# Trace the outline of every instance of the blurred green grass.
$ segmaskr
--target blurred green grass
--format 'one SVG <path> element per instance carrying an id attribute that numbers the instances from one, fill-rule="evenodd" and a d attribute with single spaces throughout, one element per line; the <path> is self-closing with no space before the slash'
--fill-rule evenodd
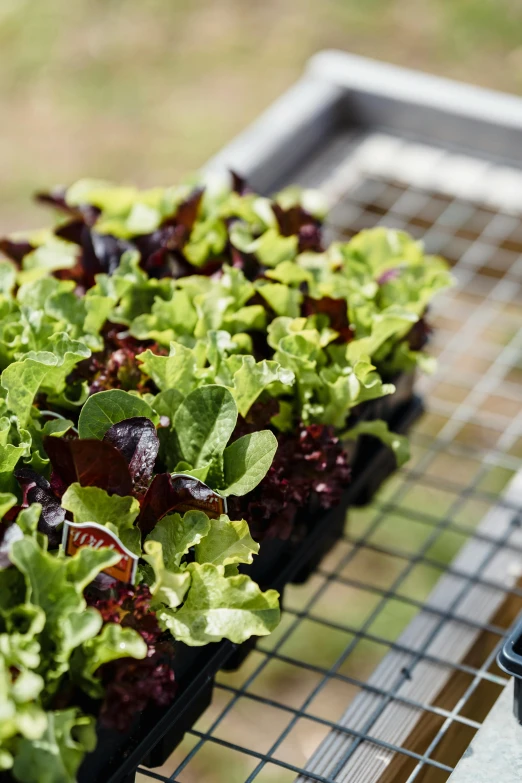
<path id="1" fill-rule="evenodd" d="M 241 0 L 84 0 L 4 0 L 0 5 L 0 94 L 2 113 L 0 128 L 0 167 L 3 185 L 0 195 L 0 228 L 6 230 L 45 220 L 28 201 L 33 190 L 89 174 L 148 184 L 170 182 L 204 162 L 299 76 L 308 57 L 322 48 L 333 47 L 513 91 L 522 89 L 522 4 L 517 0 L 267 0 L 262 3 Z"/>

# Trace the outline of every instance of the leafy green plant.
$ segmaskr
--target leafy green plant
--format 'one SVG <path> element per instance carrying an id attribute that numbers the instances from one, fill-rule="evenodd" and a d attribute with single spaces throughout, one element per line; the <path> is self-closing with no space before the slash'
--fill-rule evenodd
<path id="1" fill-rule="evenodd" d="M 16 780 L 40 783 L 39 770 L 45 769 L 47 783 L 73 783 L 83 756 L 95 746 L 95 719 L 79 710 L 77 694 L 82 691 L 102 724 L 123 730 L 149 702 L 163 707 L 175 697 L 175 645 L 200 646 L 227 638 L 239 645 L 252 635 L 268 635 L 280 620 L 277 592 L 263 591 L 244 573 L 266 535 L 293 536 L 296 516 L 310 507 L 328 509 L 337 505 L 350 475 L 349 457 L 340 439 L 376 436 L 393 450 L 400 465 L 408 458 L 407 442 L 371 415 L 371 402 L 394 392 L 394 375 L 433 366 L 423 349 L 430 332 L 426 317 L 432 296 L 451 282 L 446 266 L 403 232 L 377 228 L 325 249 L 320 229 L 325 207 L 314 192 L 288 189 L 270 199 L 251 192 L 239 176 L 218 181 L 198 176 L 175 188 L 136 189 L 88 179 L 38 197 L 61 215 L 53 228 L 0 240 L 6 259 L 0 262 L 0 683 L 5 705 L 0 741 L 0 769 L 10 769 Z M 60 546 L 64 525 L 96 524 L 117 537 L 137 562 L 137 585 L 106 582 L 121 555 L 108 548 L 84 548 L 69 558 Z"/>
<path id="2" fill-rule="evenodd" d="M 111 426 L 125 420 L 143 416 L 158 421 L 160 411 L 169 411 L 168 425 L 159 430 L 163 458 L 169 470 L 174 473 L 184 473 L 206 482 L 223 496 L 245 494 L 255 487 L 268 471 L 277 447 L 277 440 L 271 431 L 267 430 L 250 433 L 229 444 L 238 419 L 238 411 L 232 392 L 224 386 L 210 385 L 192 390 L 185 398 L 175 389 L 175 400 L 170 399 L 170 406 L 166 409 L 164 396 L 158 404 L 154 399 L 151 407 L 139 396 L 118 390 L 112 390 L 92 395 L 83 407 L 79 419 L 79 437 L 102 439 Z M 160 409 L 157 413 L 152 410 L 155 405 Z"/>
<path id="3" fill-rule="evenodd" d="M 253 555 L 258 553 L 259 545 L 251 538 L 246 521 L 231 521 L 225 514 L 213 521 L 202 511 L 192 510 L 182 514 L 176 513 L 163 516 L 138 547 L 145 565 L 140 568 L 140 579 L 148 585 L 153 597 L 152 606 L 161 624 L 172 632 L 175 639 L 196 646 L 225 638 L 240 644 L 252 635 L 267 635 L 279 622 L 278 594 L 272 590 L 263 593 L 247 575 L 237 575 L 237 565 L 252 562 Z M 138 534 L 136 540 L 140 541 L 138 525 L 139 505 L 133 498 L 121 498 L 94 487 L 83 487 L 77 483 L 68 488 L 62 499 L 63 506 L 72 513 L 75 522 L 92 521 L 108 527 L 120 535 L 133 528 Z M 187 562 L 185 558 L 194 547 L 194 562 Z"/>
<path id="4" fill-rule="evenodd" d="M 66 681 L 75 681 L 74 657 L 84 646 L 91 647 L 91 668 L 93 672 L 111 656 L 142 658 L 146 655 L 146 646 L 139 634 L 115 624 L 99 636 L 103 617 L 95 610 L 87 607 L 83 591 L 104 568 L 118 560 L 119 554 L 106 549 L 96 550 L 83 548 L 74 557 L 65 557 L 63 552 L 52 554 L 46 551 L 46 539 L 35 531 L 42 506 L 35 504 L 17 514 L 18 535 L 10 546 L 9 557 L 13 565 L 0 571 L 0 677 L 4 702 L 0 756 L 1 769 L 11 769 L 16 780 L 40 783 L 41 770 L 45 769 L 48 781 L 74 781 L 84 753 L 95 747 L 94 720 L 75 707 L 54 710 L 52 700 Z M 93 639 L 98 640 L 92 649 Z"/>

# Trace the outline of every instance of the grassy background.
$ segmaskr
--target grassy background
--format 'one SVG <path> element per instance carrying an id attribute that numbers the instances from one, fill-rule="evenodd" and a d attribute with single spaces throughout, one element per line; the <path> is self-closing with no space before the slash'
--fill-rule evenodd
<path id="1" fill-rule="evenodd" d="M 0 7 L 0 170 L 3 176 L 0 197 L 0 230 L 19 228 L 44 220 L 29 203 L 33 189 L 90 175 L 155 184 L 171 183 L 181 174 L 198 166 L 250 121 L 299 76 L 308 57 L 322 48 L 334 47 L 511 91 L 522 89 L 522 3 L 518 0 L 262 0 L 37 0 L 2 0 Z"/>

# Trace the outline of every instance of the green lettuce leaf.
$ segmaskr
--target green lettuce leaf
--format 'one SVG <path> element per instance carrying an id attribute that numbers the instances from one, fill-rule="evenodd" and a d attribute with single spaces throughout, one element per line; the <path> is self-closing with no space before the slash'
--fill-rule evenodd
<path id="1" fill-rule="evenodd" d="M 151 406 L 156 414 L 160 417 L 164 417 L 169 420 L 168 423 L 172 423 L 177 410 L 183 401 L 184 397 L 177 389 L 170 389 L 159 393 L 154 399 Z M 162 429 L 161 427 L 158 432 L 161 442 Z"/>
<path id="2" fill-rule="evenodd" d="M 195 547 L 196 561 L 201 564 L 208 563 L 218 566 L 225 566 L 240 563 L 252 563 L 254 554 L 259 553 L 259 545 L 251 537 L 248 525 L 244 520 L 238 521 L 231 521 L 226 515 L 222 515 L 216 520 L 212 520 L 208 533 Z"/>
<path id="3" fill-rule="evenodd" d="M 208 259 L 219 255 L 223 252 L 228 238 L 227 230 L 224 220 L 211 216 L 205 220 L 196 223 L 190 236 L 189 240 L 184 247 L 183 252 L 188 261 L 192 264 L 197 267 L 203 266 Z"/>
<path id="4" fill-rule="evenodd" d="M 143 559 L 148 563 L 152 570 L 152 579 L 146 579 L 153 597 L 151 606 L 156 609 L 160 606 L 174 608 L 181 604 L 190 585 L 191 575 L 187 569 L 183 571 L 175 567 L 167 568 L 164 563 L 162 542 L 150 539 L 145 542 Z"/>
<path id="5" fill-rule="evenodd" d="M 175 638 L 191 646 L 200 646 L 226 638 L 238 645 L 253 635 L 260 636 L 268 635 L 279 624 L 280 616 L 278 594 L 274 589 L 264 592 L 246 575 L 225 577 L 218 566 L 208 564 L 200 565 L 192 562 L 188 567 L 191 577 L 191 583 L 183 605 L 177 610 L 173 609 L 158 610 L 158 618 L 165 628 L 169 629 Z"/>
<path id="6" fill-rule="evenodd" d="M 47 649 L 53 649 L 53 655 L 46 658 L 47 673 L 47 687 L 51 689 L 68 667 L 71 653 L 79 645 L 99 632 L 102 621 L 100 614 L 95 609 L 88 609 L 82 591 L 103 569 L 116 563 L 120 558 L 119 554 L 108 549 L 96 550 L 82 547 L 73 557 L 55 556 L 40 548 L 35 538 L 25 537 L 13 543 L 9 558 L 26 579 L 26 591 L 25 600 L 42 609 L 46 619 L 40 638 Z"/>
<path id="7" fill-rule="evenodd" d="M 355 440 L 362 435 L 369 435 L 378 439 L 386 446 L 391 449 L 395 457 L 399 467 L 405 464 L 410 458 L 409 442 L 406 436 L 390 431 L 387 422 L 379 419 L 374 421 L 361 421 L 352 428 L 341 435 L 341 439 L 351 440 Z"/>
<path id="8" fill-rule="evenodd" d="M 298 245 L 298 238 L 295 234 L 287 237 L 281 235 L 276 228 L 270 228 L 258 237 L 254 239 L 248 228 L 243 224 L 237 223 L 232 226 L 230 233 L 230 241 L 236 248 L 246 253 L 254 253 L 264 267 L 275 267 L 285 261 L 294 259 L 297 255 Z"/>
<path id="9" fill-rule="evenodd" d="M 383 312 L 375 314 L 369 336 L 354 340 L 348 343 L 347 354 L 349 360 L 356 361 L 363 357 L 373 357 L 382 345 L 391 337 L 402 338 L 418 320 L 418 316 L 397 306 L 392 306 Z"/>
<path id="10" fill-rule="evenodd" d="M 90 356 L 90 350 L 80 342 L 70 339 L 65 333 L 57 333 L 49 339 L 51 351 L 29 351 L 22 360 L 10 364 L 2 373 L 0 381 L 2 386 L 7 392 L 6 402 L 10 410 L 17 415 L 21 425 L 25 427 L 29 420 L 31 409 L 35 395 L 40 390 L 51 396 L 58 395 L 65 389 L 66 379 L 75 365 L 80 361 Z"/>
<path id="11" fill-rule="evenodd" d="M 183 556 L 187 554 L 190 548 L 200 543 L 203 538 L 211 531 L 211 521 L 203 511 L 192 510 L 187 512 L 182 516 L 177 513 L 168 515 L 159 520 L 153 530 L 147 537 L 147 541 L 156 541 L 162 544 L 162 549 L 166 569 L 175 569 L 179 567 Z"/>
<path id="12" fill-rule="evenodd" d="M 114 623 L 108 623 L 103 628 L 100 634 L 89 639 L 76 649 L 71 660 L 71 672 L 73 680 L 92 698 L 101 698 L 103 694 L 103 687 L 100 679 L 96 676 L 96 672 L 100 666 L 111 661 L 126 657 L 141 659 L 145 658 L 147 654 L 147 645 L 138 632 L 131 628 L 124 627 Z"/>
<path id="13" fill-rule="evenodd" d="M 172 290 L 167 298 L 156 296 L 149 313 L 147 308 L 133 320 L 130 328 L 131 334 L 139 339 L 148 339 L 157 341 L 159 344 L 167 346 L 173 341 L 184 335 L 190 335 L 194 332 L 198 317 L 196 308 L 187 291 L 183 290 Z"/>
<path id="14" fill-rule="evenodd" d="M 65 242 L 56 237 L 52 237 L 49 241 L 24 256 L 22 263 L 22 270 L 18 275 L 18 282 L 21 284 L 32 281 L 56 271 L 71 269 L 76 265 L 78 258 L 78 247 L 71 243 Z"/>
<path id="15" fill-rule="evenodd" d="M 246 494 L 256 487 L 266 474 L 271 466 L 277 447 L 277 440 L 274 434 L 268 430 L 263 430 L 246 435 L 238 439 L 225 449 L 223 454 L 224 472 L 224 486 L 219 490 L 223 496 L 236 495 L 241 496 Z"/>
<path id="16" fill-rule="evenodd" d="M 181 453 L 180 458 L 186 461 L 194 468 L 200 468 L 219 460 L 234 429 L 237 419 L 237 408 L 232 395 L 228 389 L 215 385 L 211 385 L 194 390 L 187 396 L 177 410 L 173 422 L 177 436 Z"/>
<path id="17" fill-rule="evenodd" d="M 94 522 L 104 525 L 112 526 L 118 532 L 127 528 L 131 528 L 139 513 L 140 507 L 137 499 L 130 497 L 122 497 L 118 495 L 110 495 L 105 491 L 97 487 L 83 487 L 78 483 L 73 483 L 67 489 L 62 498 L 62 506 L 73 514 L 74 522 L 78 523 L 89 522 Z"/>
<path id="18" fill-rule="evenodd" d="M 303 299 L 303 295 L 298 289 L 290 287 L 281 283 L 269 283 L 262 280 L 256 287 L 258 292 L 277 315 L 296 318 L 300 315 L 300 310 Z"/>
<path id="19" fill-rule="evenodd" d="M 241 363 L 240 367 L 233 374 L 233 386 L 231 390 L 234 396 L 240 414 L 245 417 L 253 404 L 264 390 L 272 384 L 278 382 L 289 386 L 295 381 L 295 375 L 291 370 L 284 368 L 277 362 L 264 360 L 257 363 L 253 356 L 242 356 L 237 358 Z M 231 363 L 231 368 L 236 363 Z M 229 357 L 233 359 L 237 357 Z"/>
<path id="20" fill-rule="evenodd" d="M 109 390 L 96 393 L 89 398 L 83 407 L 79 416 L 78 429 L 80 438 L 93 438 L 101 440 L 109 428 L 114 424 L 133 417 L 146 417 L 157 423 L 158 417 L 148 403 L 137 395 L 121 390 Z"/>
<path id="21" fill-rule="evenodd" d="M 0 492 L 0 520 L 2 520 L 7 513 L 17 502 L 17 498 L 13 493 L 5 492 Z"/>
<path id="22" fill-rule="evenodd" d="M 82 713 L 78 708 L 71 708 L 47 713 L 47 727 L 41 737 L 37 739 L 23 738 L 18 745 L 17 752 L 13 767 L 13 776 L 21 783 L 75 783 L 78 769 L 86 753 L 94 750 L 96 743 L 95 719 Z"/>
<path id="23" fill-rule="evenodd" d="M 179 343 L 171 343 L 169 357 L 156 355 L 149 349 L 136 357 L 141 365 L 141 369 L 152 379 L 160 391 L 175 390 L 184 395 L 189 394 L 197 386 L 196 375 L 196 357 L 192 350 Z"/>

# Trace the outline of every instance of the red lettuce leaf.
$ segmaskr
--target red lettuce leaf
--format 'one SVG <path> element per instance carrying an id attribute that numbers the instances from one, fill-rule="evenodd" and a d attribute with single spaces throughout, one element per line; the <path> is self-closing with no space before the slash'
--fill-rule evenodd
<path id="1" fill-rule="evenodd" d="M 245 195 L 254 192 L 248 184 L 247 180 L 243 176 L 232 170 L 230 170 L 230 174 L 232 179 L 232 190 L 236 193 L 240 195 Z"/>
<path id="2" fill-rule="evenodd" d="M 182 255 L 182 248 L 189 237 L 197 217 L 203 194 L 203 189 L 195 189 L 185 201 L 178 205 L 174 213 L 163 221 L 159 228 L 152 232 L 134 237 L 133 242 L 141 256 L 141 267 L 152 277 L 158 278 L 167 276 L 178 278 L 195 273 L 194 269 Z"/>
<path id="3" fill-rule="evenodd" d="M 23 492 L 23 506 L 27 506 L 33 503 L 41 503 L 42 510 L 38 524 L 38 530 L 48 536 L 49 549 L 55 549 L 59 546 L 62 536 L 62 526 L 66 516 L 66 511 L 61 505 L 50 484 L 45 478 L 29 468 L 21 468 L 15 471 L 15 476 Z"/>
<path id="4" fill-rule="evenodd" d="M 95 275 L 99 273 L 113 274 L 120 264 L 121 258 L 126 251 L 133 249 L 133 244 L 109 234 L 100 234 L 96 232 L 83 220 L 79 218 L 72 221 L 56 230 L 56 235 L 80 246 L 82 250 L 80 262 L 83 274 L 82 279 L 77 281 L 90 288 L 95 282 Z"/>
<path id="5" fill-rule="evenodd" d="M 410 349 L 414 351 L 421 351 L 428 342 L 433 329 L 424 316 L 416 322 L 407 335 L 406 340 Z"/>
<path id="6" fill-rule="evenodd" d="M 27 254 L 36 248 L 30 243 L 26 241 L 15 241 L 5 238 L 0 240 L 0 249 L 5 255 L 19 265 L 25 256 Z"/>
<path id="7" fill-rule="evenodd" d="M 163 473 L 155 476 L 142 502 L 142 506 L 138 520 L 138 526 L 145 537 L 162 517 L 171 512 L 176 511 L 182 512 L 200 503 L 202 508 L 206 505 L 212 505 L 216 495 L 212 490 L 197 479 L 190 476 L 179 475 L 174 477 L 167 473 Z"/>
<path id="8" fill-rule="evenodd" d="M 302 314 L 307 317 L 317 314 L 326 314 L 329 318 L 331 328 L 340 333 L 337 341 L 345 343 L 351 341 L 354 336 L 354 332 L 349 323 L 347 308 L 347 301 L 343 298 L 337 299 L 329 297 L 323 297 L 320 299 L 315 299 L 309 296 L 305 296 L 302 307 Z"/>
<path id="9" fill-rule="evenodd" d="M 45 490 L 50 488 L 49 482 L 41 475 L 32 469 L 27 467 L 20 467 L 15 470 L 14 473 L 16 479 L 22 491 L 22 506 L 27 506 L 30 502 L 27 497 L 29 490 L 35 487 L 39 487 Z"/>
<path id="10" fill-rule="evenodd" d="M 154 611 L 150 609 L 151 593 L 146 585 L 133 586 L 117 584 L 108 595 L 86 594 L 87 604 L 99 610 L 105 623 L 111 622 L 135 629 L 147 644 L 147 657 L 142 660 L 123 658 L 102 665 L 97 671 L 106 689 L 100 712 L 100 718 L 103 725 L 121 731 L 129 730 L 137 713 L 143 711 L 148 705 L 163 706 L 170 704 L 176 695 L 177 687 L 173 666 L 174 646 L 165 636 L 158 624 Z"/>
<path id="11" fill-rule="evenodd" d="M 189 197 L 178 206 L 173 216 L 165 219 L 162 225 L 175 225 L 183 227 L 185 231 L 185 236 L 188 237 L 193 227 L 196 220 L 204 192 L 204 188 L 196 188 L 189 196 Z"/>
<path id="12" fill-rule="evenodd" d="M 68 486 L 72 483 L 77 482 L 84 486 L 95 486 L 105 490 L 110 494 L 115 494 L 123 496 L 131 495 L 133 490 L 133 484 L 130 471 L 124 456 L 110 443 L 93 439 L 71 439 L 48 436 L 44 439 L 44 447 L 51 462 L 53 470 L 64 484 Z"/>
<path id="13" fill-rule="evenodd" d="M 122 454 L 128 464 L 135 492 L 141 493 L 145 491 L 150 481 L 159 449 L 159 441 L 155 426 L 147 417 L 134 417 L 122 421 L 111 426 L 104 436 L 103 441 L 112 445 Z"/>
<path id="14" fill-rule="evenodd" d="M 298 252 L 313 251 L 318 252 L 322 252 L 321 231 L 321 225 L 319 221 L 298 205 L 293 206 L 287 209 L 283 209 L 279 204 L 273 203 L 272 208 L 277 220 L 280 232 L 284 236 L 289 236 L 296 235 L 298 238 Z"/>
<path id="15" fill-rule="evenodd" d="M 38 530 L 46 535 L 48 538 L 49 549 L 53 549 L 58 548 L 62 538 L 62 526 L 66 516 L 66 511 L 54 495 L 50 487 L 49 490 L 36 486 L 28 491 L 27 495 L 29 503 L 40 503 L 42 506 L 42 510 L 38 524 Z"/>
<path id="16" fill-rule="evenodd" d="M 61 211 L 74 218 L 78 218 L 90 226 L 93 226 L 101 212 L 99 208 L 89 204 L 74 206 L 69 205 L 66 200 L 66 188 L 62 187 L 58 187 L 48 192 L 40 192 L 35 195 L 35 200 L 40 203 L 50 206 Z"/>
<path id="17" fill-rule="evenodd" d="M 69 384 L 86 380 L 91 394 L 101 391 L 112 389 L 135 390 L 142 392 L 150 391 L 157 394 L 157 390 L 150 379 L 146 379 L 141 372 L 135 356 L 149 348 L 156 354 L 166 354 L 167 350 L 150 340 L 138 340 L 129 335 L 126 326 L 107 322 L 102 329 L 102 334 L 104 341 L 104 350 L 93 354 L 88 358 L 78 363 L 67 379 Z"/>
<path id="18" fill-rule="evenodd" d="M 258 541 L 274 537 L 285 539 L 299 534 L 295 527 L 298 519 L 321 510 L 327 510 L 337 505 L 350 479 L 350 469 L 347 455 L 332 428 L 322 425 L 305 426 L 301 423 L 295 433 L 279 433 L 278 438 L 278 447 L 271 467 L 266 476 L 254 490 L 243 497 L 232 497 L 228 499 L 230 515 L 234 518 L 244 518 L 248 520 L 252 536 Z M 256 427 L 257 421 L 242 422 L 241 428 L 237 428 L 234 434 L 238 436 Z M 265 420 L 261 405 L 256 413 L 256 419 Z"/>

